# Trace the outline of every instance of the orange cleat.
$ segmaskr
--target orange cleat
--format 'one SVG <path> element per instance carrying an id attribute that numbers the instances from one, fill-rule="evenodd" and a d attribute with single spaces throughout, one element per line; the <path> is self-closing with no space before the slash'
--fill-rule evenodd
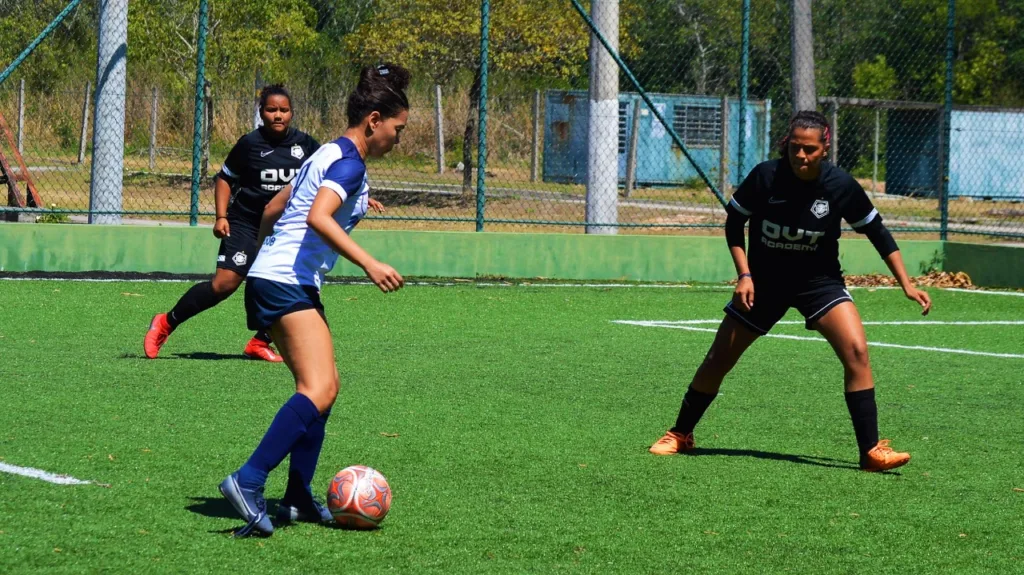
<path id="1" fill-rule="evenodd" d="M 161 313 L 153 317 L 150 327 L 144 339 L 144 348 L 145 354 L 148 358 L 153 359 L 157 358 L 161 347 L 167 340 L 173 329 L 167 321 L 167 314 Z"/>
<path id="2" fill-rule="evenodd" d="M 282 357 L 275 352 L 271 346 L 267 343 L 254 337 L 248 343 L 245 348 L 244 353 L 247 357 L 254 359 L 277 363 L 284 361 Z"/>
<path id="3" fill-rule="evenodd" d="M 682 434 L 672 431 L 667 431 L 666 434 L 650 447 L 649 451 L 653 454 L 658 455 L 672 455 L 683 452 L 692 450 L 695 446 L 693 434 Z"/>
<path id="4" fill-rule="evenodd" d="M 876 472 L 890 470 L 904 465 L 910 461 L 910 454 L 906 453 L 896 452 L 889 446 L 890 440 L 882 440 L 874 447 L 861 457 L 861 461 L 860 465 L 862 470 L 872 472 Z"/>

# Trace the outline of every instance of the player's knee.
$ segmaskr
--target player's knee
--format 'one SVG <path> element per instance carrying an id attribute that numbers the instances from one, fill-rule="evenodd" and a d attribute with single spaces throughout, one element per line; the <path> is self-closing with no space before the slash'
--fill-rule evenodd
<path id="1" fill-rule="evenodd" d="M 340 384 L 340 379 L 336 370 L 335 370 L 329 374 L 326 374 L 318 384 L 319 387 L 325 397 L 329 397 L 332 402 L 339 392 Z"/>
<path id="2" fill-rule="evenodd" d="M 843 355 L 843 362 L 848 368 L 855 369 L 868 369 L 870 365 L 867 342 L 863 340 L 858 340 L 846 346 Z"/>
<path id="3" fill-rule="evenodd" d="M 234 293 L 240 286 L 242 279 L 215 277 L 212 283 L 213 292 L 218 296 L 224 298 L 228 297 Z"/>
<path id="4" fill-rule="evenodd" d="M 331 407 L 334 403 L 337 397 L 339 390 L 339 380 L 336 372 L 332 375 L 328 375 L 324 377 L 308 378 L 302 379 L 296 382 L 297 391 L 309 397 L 321 412 Z"/>

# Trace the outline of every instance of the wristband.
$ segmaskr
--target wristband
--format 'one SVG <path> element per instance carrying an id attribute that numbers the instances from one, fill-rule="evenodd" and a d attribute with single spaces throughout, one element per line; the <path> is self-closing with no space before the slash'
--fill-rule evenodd
<path id="1" fill-rule="evenodd" d="M 215 219 L 215 220 L 224 219 L 228 219 L 227 216 L 217 216 Z"/>
<path id="2" fill-rule="evenodd" d="M 744 278 L 745 277 L 753 279 L 751 273 L 742 273 L 738 276 L 737 281 Z"/>

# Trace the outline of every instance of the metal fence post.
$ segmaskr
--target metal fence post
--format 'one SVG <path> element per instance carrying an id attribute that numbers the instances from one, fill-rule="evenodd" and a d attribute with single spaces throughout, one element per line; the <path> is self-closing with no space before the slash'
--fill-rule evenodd
<path id="1" fill-rule="evenodd" d="M 91 82 L 87 82 L 84 91 L 82 111 L 82 116 L 78 157 L 77 164 L 84 164 L 87 145 L 87 137 L 89 118 L 89 106 L 91 91 Z"/>
<path id="2" fill-rule="evenodd" d="M 942 129 L 942 152 L 940 191 L 940 240 L 944 241 L 948 240 L 949 208 L 949 184 L 951 119 L 953 103 L 953 67 L 955 47 L 955 0 L 948 0 L 948 8 L 946 38 L 944 101 Z"/>
<path id="3" fill-rule="evenodd" d="M 212 91 L 212 87 L 207 80 L 204 84 L 204 108 L 203 139 L 202 154 L 200 174 L 201 182 L 207 179 L 209 170 L 210 148 L 214 114 L 214 105 Z"/>
<path id="4" fill-rule="evenodd" d="M 155 171 L 156 159 L 156 153 L 158 117 L 159 89 L 155 85 L 152 91 L 150 126 L 149 153 L 149 168 L 150 172 Z"/>
<path id="5" fill-rule="evenodd" d="M 18 102 L 17 135 L 17 139 L 16 146 L 19 153 L 23 153 L 25 105 L 25 80 L 21 79 L 19 83 Z"/>
<path id="6" fill-rule="evenodd" d="M 198 223 L 199 201 L 201 178 L 202 142 L 203 137 L 205 70 L 208 15 L 208 0 L 199 0 L 199 8 L 197 50 L 197 65 L 194 107 L 193 146 L 190 210 L 190 225 L 195 227 Z"/>
<path id="7" fill-rule="evenodd" d="M 540 107 L 541 93 L 539 89 L 534 90 L 533 107 L 533 126 L 531 156 L 531 182 L 536 182 L 539 177 L 540 118 Z"/>
<path id="8" fill-rule="evenodd" d="M 804 110 L 815 110 L 817 106 L 817 98 L 815 80 L 814 55 L 811 0 L 790 0 L 791 14 L 791 63 L 793 101 L 794 113 Z"/>
<path id="9" fill-rule="evenodd" d="M 435 85 L 434 89 L 435 97 L 435 110 L 436 162 L 437 174 L 444 174 L 444 160 L 445 156 L 444 143 L 443 118 L 442 90 L 440 85 Z"/>
<path id="10" fill-rule="evenodd" d="M 743 0 L 742 7 L 741 44 L 740 83 L 740 90 L 738 110 L 739 116 L 737 147 L 738 145 L 737 160 L 738 164 L 735 185 L 739 185 L 745 175 L 745 150 L 747 115 L 747 105 L 749 85 L 749 57 L 750 35 L 750 17 L 751 7 L 750 0 Z"/>
<path id="11" fill-rule="evenodd" d="M 128 11 L 128 0 L 107 0 L 100 3 L 99 36 L 97 55 L 97 81 L 94 102 L 93 156 L 91 164 L 89 219 L 90 224 L 120 224 L 123 207 L 123 188 L 126 112 Z"/>
<path id="12" fill-rule="evenodd" d="M 829 152 L 830 158 L 834 166 L 839 167 L 839 104 L 837 99 L 833 98 L 831 102 L 831 144 Z"/>
<path id="13" fill-rule="evenodd" d="M 609 44 L 605 50 L 592 34 L 589 56 L 590 83 L 589 88 L 586 187 L 586 222 L 585 233 L 590 234 L 616 234 L 618 230 L 618 177 L 619 85 L 619 70 L 610 52 L 618 52 L 620 31 L 619 0 L 592 0 L 591 5 L 591 16 L 597 30 Z"/>
<path id="14" fill-rule="evenodd" d="M 720 126 L 721 132 L 719 154 L 719 185 L 720 191 L 724 194 L 726 193 L 729 185 L 728 170 L 729 172 L 729 105 L 728 96 L 724 95 L 721 98 Z"/>
<path id="15" fill-rule="evenodd" d="M 481 0 L 481 9 L 480 88 L 478 139 L 477 183 L 476 204 L 476 231 L 483 231 L 485 222 L 487 145 L 486 139 L 487 105 L 489 54 L 490 4 L 489 0 Z"/>
<path id="16" fill-rule="evenodd" d="M 872 194 L 877 194 L 878 168 L 879 147 L 880 137 L 880 108 L 875 107 L 874 139 L 873 158 L 872 187 Z"/>
<path id="17" fill-rule="evenodd" d="M 625 197 L 630 197 L 631 193 L 635 188 L 636 184 L 637 156 L 638 141 L 642 102 L 638 97 L 632 102 L 633 108 L 630 126 L 631 130 L 628 142 L 626 165 L 626 178 L 624 192 Z"/>

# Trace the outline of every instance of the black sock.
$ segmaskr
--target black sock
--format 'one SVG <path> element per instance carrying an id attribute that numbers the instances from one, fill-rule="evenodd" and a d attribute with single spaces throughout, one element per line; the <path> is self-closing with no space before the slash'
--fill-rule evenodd
<path id="1" fill-rule="evenodd" d="M 845 399 L 852 421 L 858 445 L 861 455 L 865 454 L 878 444 L 879 436 L 877 418 L 877 407 L 875 399 L 875 389 L 870 389 L 845 393 Z"/>
<path id="2" fill-rule="evenodd" d="M 227 297 L 218 296 L 214 291 L 210 280 L 192 286 L 179 300 L 167 315 L 167 320 L 171 327 L 174 328 L 194 316 L 217 305 Z"/>
<path id="3" fill-rule="evenodd" d="M 706 394 L 689 387 L 684 397 L 675 426 L 670 430 L 685 435 L 693 432 L 694 428 L 717 395 L 718 394 Z"/>
<path id="4" fill-rule="evenodd" d="M 272 343 L 272 338 L 270 334 L 267 330 L 263 329 L 258 331 L 254 334 L 254 338 L 268 344 Z"/>

